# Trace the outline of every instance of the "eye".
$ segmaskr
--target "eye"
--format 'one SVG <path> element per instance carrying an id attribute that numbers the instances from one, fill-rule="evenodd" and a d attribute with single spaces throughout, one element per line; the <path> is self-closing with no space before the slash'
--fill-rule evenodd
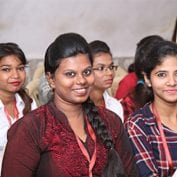
<path id="1" fill-rule="evenodd" d="M 25 70 L 25 66 L 21 66 L 17 68 L 19 71 L 24 71 Z"/>
<path id="2" fill-rule="evenodd" d="M 114 70 L 115 67 L 112 65 L 110 67 L 109 65 L 109 70 Z"/>
<path id="3" fill-rule="evenodd" d="M 166 77 L 167 74 L 164 72 L 158 72 L 157 75 L 159 78 L 163 78 Z"/>
<path id="4" fill-rule="evenodd" d="M 5 72 L 10 72 L 11 70 L 11 68 L 7 67 L 1 68 L 1 70 Z"/>
<path id="5" fill-rule="evenodd" d="M 87 69 L 83 71 L 83 76 L 85 76 L 86 77 L 91 75 L 92 71 L 92 69 L 90 68 Z"/>
<path id="6" fill-rule="evenodd" d="M 74 77 L 76 74 L 76 73 L 72 71 L 69 71 L 65 73 L 66 76 L 70 78 Z"/>
<path id="7" fill-rule="evenodd" d="M 118 67 L 117 65 L 113 65 L 112 67 L 114 68 L 112 69 L 116 71 Z"/>
<path id="8" fill-rule="evenodd" d="M 95 68 L 92 69 L 94 70 L 103 71 L 105 67 L 103 66 L 99 66 Z"/>

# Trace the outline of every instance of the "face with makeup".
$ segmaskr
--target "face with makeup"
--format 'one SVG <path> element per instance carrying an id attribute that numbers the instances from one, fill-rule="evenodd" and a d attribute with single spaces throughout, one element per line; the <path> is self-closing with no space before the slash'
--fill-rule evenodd
<path id="1" fill-rule="evenodd" d="M 25 66 L 21 61 L 16 55 L 10 55 L 8 56 L 2 57 L 0 60 L 0 94 L 11 93 L 15 93 L 20 90 L 20 88 L 24 85 L 26 77 Z"/>
<path id="2" fill-rule="evenodd" d="M 50 85 L 54 90 L 54 97 L 59 101 L 64 102 L 68 104 L 78 104 L 82 103 L 87 100 L 88 97 L 90 93 L 94 80 L 94 75 L 92 71 L 92 66 L 88 57 L 88 55 L 84 54 L 76 54 L 78 55 L 62 59 L 61 63 L 59 65 L 54 74 L 52 74 L 52 75 L 48 73 L 48 80 Z"/>
<path id="3" fill-rule="evenodd" d="M 162 102 L 177 103 L 177 55 L 175 56 L 176 55 L 172 56 L 168 55 L 161 59 L 161 63 L 158 65 L 151 71 L 149 79 L 145 74 L 145 79 L 147 86 L 152 87 L 152 88 L 154 95 L 154 99 Z"/>

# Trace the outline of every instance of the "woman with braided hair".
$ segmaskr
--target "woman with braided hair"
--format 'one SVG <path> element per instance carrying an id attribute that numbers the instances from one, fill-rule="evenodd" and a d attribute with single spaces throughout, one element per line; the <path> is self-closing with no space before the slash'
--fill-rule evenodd
<path id="1" fill-rule="evenodd" d="M 134 160 L 128 139 L 120 119 L 113 113 L 106 110 L 100 110 L 88 99 L 94 80 L 94 75 L 92 69 L 92 57 L 89 49 L 88 44 L 84 38 L 78 34 L 74 33 L 67 33 L 59 36 L 51 43 L 46 52 L 45 57 L 45 71 L 47 79 L 53 91 L 53 96 L 49 102 L 26 115 L 13 126 L 8 133 L 8 142 L 3 162 L 2 177 L 80 177 L 125 177 L 129 176 L 136 177 L 137 175 Z"/>

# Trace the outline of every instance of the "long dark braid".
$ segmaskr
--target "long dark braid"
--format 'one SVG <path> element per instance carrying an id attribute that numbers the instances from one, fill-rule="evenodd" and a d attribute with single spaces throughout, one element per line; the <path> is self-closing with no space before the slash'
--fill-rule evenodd
<path id="1" fill-rule="evenodd" d="M 106 166 L 103 172 L 102 177 L 125 177 L 122 163 L 120 158 L 117 152 L 114 148 L 113 141 L 111 135 L 109 134 L 105 124 L 104 123 L 101 119 L 98 112 L 97 108 L 94 104 L 89 98 L 84 104 L 83 107 L 85 113 L 87 114 L 88 120 L 93 128 L 97 136 L 98 137 L 99 137 L 105 146 L 109 151 L 108 157 L 108 161 Z"/>

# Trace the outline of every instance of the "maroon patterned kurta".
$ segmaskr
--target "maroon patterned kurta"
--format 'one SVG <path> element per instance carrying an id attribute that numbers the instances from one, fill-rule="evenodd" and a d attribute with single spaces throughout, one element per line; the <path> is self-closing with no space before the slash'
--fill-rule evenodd
<path id="1" fill-rule="evenodd" d="M 89 163 L 81 151 L 77 143 L 74 133 L 70 127 L 65 115 L 56 108 L 53 102 L 51 102 L 46 105 L 40 107 L 30 113 L 13 125 L 8 133 L 8 143 L 4 160 L 2 172 L 2 177 L 88 177 L 88 169 Z M 130 148 L 129 141 L 125 133 L 120 119 L 116 115 L 109 111 L 104 109 L 100 109 L 100 114 L 111 133 L 115 144 L 115 147 L 121 157 L 127 176 L 136 176 L 135 164 L 133 158 L 132 152 Z M 106 164 L 108 151 L 97 137 L 97 153 L 95 166 L 93 168 L 93 175 L 100 176 Z M 94 143 L 88 133 L 86 143 L 90 153 L 92 155 L 94 148 Z"/>

